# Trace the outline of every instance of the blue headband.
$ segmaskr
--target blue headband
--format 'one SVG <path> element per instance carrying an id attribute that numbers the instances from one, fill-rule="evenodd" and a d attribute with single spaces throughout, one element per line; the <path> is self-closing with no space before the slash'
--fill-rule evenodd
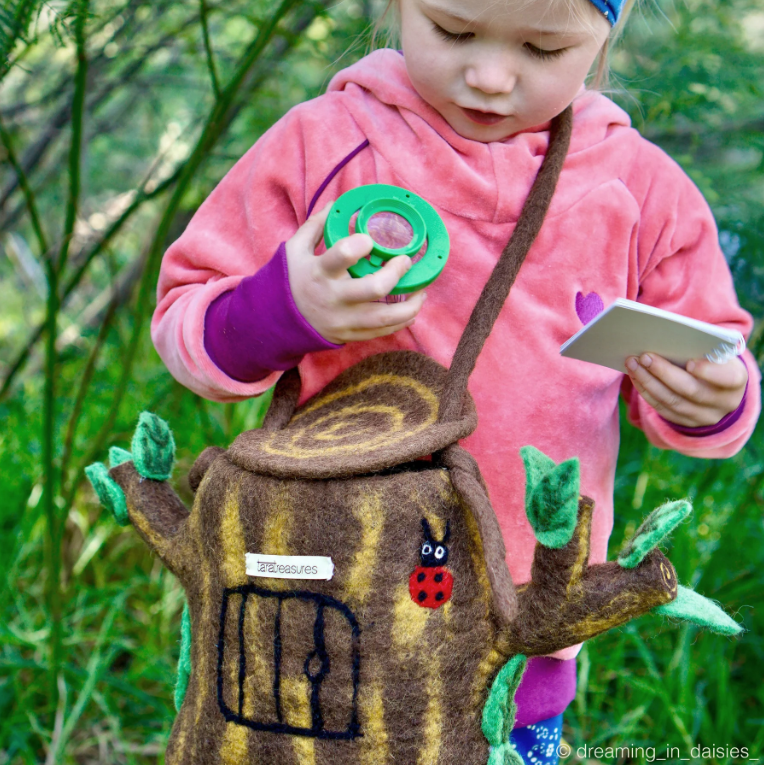
<path id="1" fill-rule="evenodd" d="M 625 0 L 590 0 L 595 7 L 602 12 L 611 25 L 611 26 L 616 24 L 620 16 Z"/>

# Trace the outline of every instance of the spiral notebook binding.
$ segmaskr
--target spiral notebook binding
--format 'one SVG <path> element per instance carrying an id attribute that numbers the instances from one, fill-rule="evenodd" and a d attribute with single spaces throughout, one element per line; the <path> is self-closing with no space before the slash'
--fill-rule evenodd
<path id="1" fill-rule="evenodd" d="M 724 364 L 736 357 L 741 355 L 745 351 L 746 345 L 745 339 L 741 336 L 736 343 L 731 343 L 723 342 L 707 355 L 706 353 L 706 358 L 713 363 L 718 364 Z"/>

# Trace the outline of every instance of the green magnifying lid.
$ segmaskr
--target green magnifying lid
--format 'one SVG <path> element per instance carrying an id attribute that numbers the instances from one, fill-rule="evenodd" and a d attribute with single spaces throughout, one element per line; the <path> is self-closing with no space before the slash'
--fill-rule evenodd
<path id="1" fill-rule="evenodd" d="M 343 194 L 334 204 L 325 222 L 324 235 L 326 247 L 330 248 L 341 239 L 350 235 L 350 223 L 354 214 L 358 213 L 355 228 L 356 233 L 364 233 L 374 237 L 369 231 L 369 220 L 378 213 L 394 213 L 405 219 L 413 230 L 413 236 L 406 245 L 398 248 L 387 247 L 375 241 L 370 255 L 347 269 L 353 277 L 359 278 L 378 271 L 386 261 L 400 255 L 415 256 L 426 242 L 427 248 L 424 254 L 399 281 L 390 294 L 399 294 L 415 292 L 429 285 L 439 276 L 446 264 L 450 248 L 449 235 L 444 223 L 436 211 L 427 201 L 410 191 L 396 186 L 381 184 L 371 184 L 358 187 Z"/>

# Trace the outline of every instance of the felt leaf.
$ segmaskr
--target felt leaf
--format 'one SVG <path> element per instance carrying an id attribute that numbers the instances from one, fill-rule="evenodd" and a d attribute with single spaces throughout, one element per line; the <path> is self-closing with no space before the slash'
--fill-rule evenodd
<path id="1" fill-rule="evenodd" d="M 121 488 L 109 475 L 106 466 L 101 463 L 95 463 L 85 468 L 85 473 L 102 505 L 111 512 L 117 522 L 121 526 L 125 526 L 130 523 L 125 496 Z"/>
<path id="2" fill-rule="evenodd" d="M 677 596 L 672 602 L 658 606 L 653 610 L 659 614 L 689 621 L 702 627 L 706 627 L 717 633 L 730 636 L 740 634 L 744 629 L 711 600 L 686 587 L 679 585 Z"/>
<path id="3" fill-rule="evenodd" d="M 526 471 L 526 513 L 538 541 L 546 547 L 558 549 L 566 545 L 572 537 L 577 523 L 580 482 L 580 466 L 577 458 L 562 462 L 558 465 L 534 447 L 527 446 L 520 449 Z"/>
<path id="4" fill-rule="evenodd" d="M 171 474 L 175 455 L 175 445 L 171 431 L 167 423 L 157 416 L 148 412 L 142 412 L 139 417 L 139 422 L 132 440 L 132 451 L 134 464 L 139 474 L 146 478 L 162 481 L 168 480 Z"/>
<path id="5" fill-rule="evenodd" d="M 548 457 L 535 447 L 529 445 L 521 448 L 520 453 L 524 463 L 526 478 L 526 507 L 528 507 L 535 489 L 544 477 L 548 475 L 555 467 L 554 461 Z"/>
<path id="6" fill-rule="evenodd" d="M 128 451 L 122 448 L 113 445 L 109 450 L 109 463 L 111 468 L 115 467 L 126 462 L 132 461 L 132 454 Z"/>
<path id="7" fill-rule="evenodd" d="M 188 602 L 186 602 L 183 610 L 181 626 L 181 644 L 174 698 L 175 708 L 179 712 L 183 703 L 187 689 L 191 672 L 191 649 L 192 641 L 190 612 Z"/>
<path id="8" fill-rule="evenodd" d="M 527 663 L 525 656 L 518 654 L 510 659 L 499 672 L 493 683 L 487 700 L 483 710 L 482 721 L 482 730 L 490 745 L 496 747 L 509 742 L 509 737 L 514 725 L 516 707 L 514 696 L 521 679 Z"/>
<path id="9" fill-rule="evenodd" d="M 618 564 L 624 568 L 630 569 L 634 568 L 642 562 L 649 552 L 653 549 L 665 538 L 692 512 L 692 504 L 686 500 L 669 502 L 657 508 L 647 516 L 635 533 L 633 537 L 624 547 L 618 557 Z"/>

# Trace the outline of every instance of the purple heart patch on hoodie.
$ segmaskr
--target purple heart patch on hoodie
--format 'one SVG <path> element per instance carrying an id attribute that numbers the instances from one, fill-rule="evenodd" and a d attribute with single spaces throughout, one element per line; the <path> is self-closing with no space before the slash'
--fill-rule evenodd
<path id="1" fill-rule="evenodd" d="M 586 325 L 600 313 L 604 310 L 604 304 L 602 298 L 595 292 L 591 292 L 586 295 L 579 291 L 576 295 L 575 302 L 576 313 L 583 324 Z"/>

